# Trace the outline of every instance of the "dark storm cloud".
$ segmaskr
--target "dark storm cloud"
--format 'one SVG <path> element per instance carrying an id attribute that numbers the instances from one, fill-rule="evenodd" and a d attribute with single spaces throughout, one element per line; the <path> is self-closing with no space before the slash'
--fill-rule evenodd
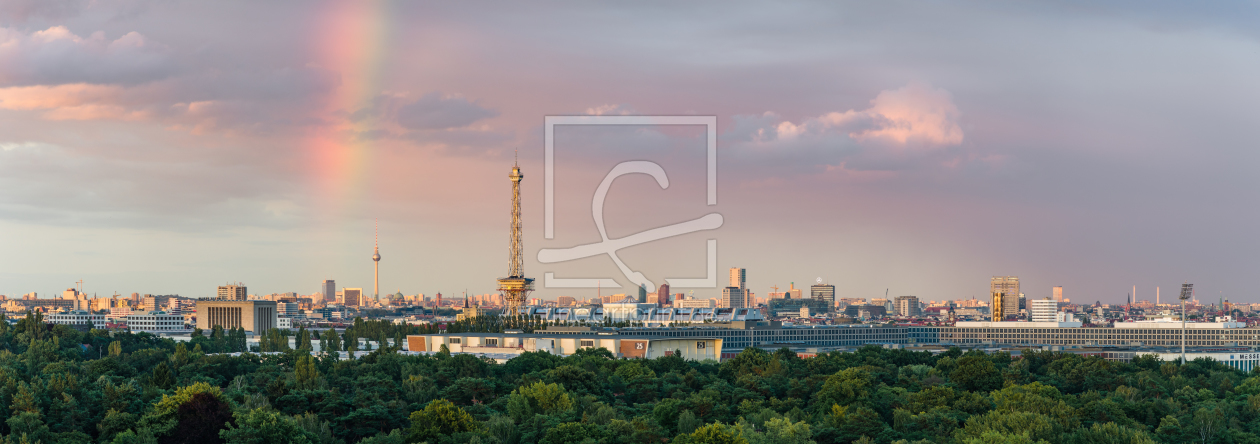
<path id="1" fill-rule="evenodd" d="M 174 70 L 167 48 L 149 41 L 141 33 L 131 32 L 116 38 L 109 38 L 99 32 L 87 37 L 80 37 L 61 25 L 28 34 L 14 29 L 0 28 L 0 86 L 53 85 L 72 83 L 119 84 L 132 85 L 166 77 Z"/>
<path id="2" fill-rule="evenodd" d="M 341 80 L 337 72 L 313 66 L 238 66 L 226 60 L 201 57 L 189 57 L 179 48 L 154 42 L 133 30 L 112 41 L 99 32 L 81 38 L 62 26 L 54 26 L 41 31 L 26 32 L 0 27 L 0 108 L 45 110 L 45 117 L 57 120 L 91 120 L 102 119 L 154 121 L 194 131 L 204 131 L 214 128 L 248 132 L 267 133 L 328 123 L 312 113 Z"/>

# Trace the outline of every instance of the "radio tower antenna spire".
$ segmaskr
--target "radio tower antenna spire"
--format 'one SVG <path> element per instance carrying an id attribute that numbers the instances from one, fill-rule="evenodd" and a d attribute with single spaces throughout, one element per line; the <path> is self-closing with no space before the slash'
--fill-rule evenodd
<path id="1" fill-rule="evenodd" d="M 511 224 L 509 247 L 509 272 L 508 277 L 498 279 L 499 291 L 503 292 L 506 309 L 502 316 L 510 318 L 519 317 L 524 306 L 528 294 L 533 291 L 533 279 L 524 277 L 520 184 L 524 176 L 521 172 L 518 159 L 514 159 L 514 164 L 508 177 L 512 183 Z"/>

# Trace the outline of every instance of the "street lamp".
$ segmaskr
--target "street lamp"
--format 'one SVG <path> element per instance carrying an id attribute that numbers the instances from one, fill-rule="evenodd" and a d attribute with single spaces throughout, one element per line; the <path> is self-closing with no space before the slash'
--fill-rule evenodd
<path id="1" fill-rule="evenodd" d="M 1182 330 L 1181 352 L 1182 356 L 1182 364 L 1185 365 L 1186 363 L 1185 345 L 1186 339 L 1186 311 L 1185 307 L 1186 301 L 1192 297 L 1193 291 L 1193 284 L 1183 283 L 1183 284 L 1179 298 L 1181 302 L 1183 327 Z"/>

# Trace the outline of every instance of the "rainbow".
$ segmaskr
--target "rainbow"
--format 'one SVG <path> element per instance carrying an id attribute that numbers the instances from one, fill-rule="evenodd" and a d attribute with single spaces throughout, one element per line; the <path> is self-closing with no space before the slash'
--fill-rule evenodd
<path id="1" fill-rule="evenodd" d="M 372 119 L 356 122 L 349 119 L 350 113 L 370 107 L 381 92 L 380 84 L 391 25 L 386 1 L 377 0 L 358 2 L 330 2 L 316 15 L 310 31 L 317 66 L 340 74 L 340 83 L 335 91 L 326 98 L 322 115 L 333 123 L 329 125 L 312 125 L 303 139 L 303 147 L 309 162 L 309 170 L 317 175 L 313 181 L 317 189 L 316 213 L 329 218 L 325 223 L 353 219 L 346 216 L 362 214 L 362 205 L 371 185 L 368 174 L 374 150 L 373 141 L 355 136 L 376 123 Z"/>

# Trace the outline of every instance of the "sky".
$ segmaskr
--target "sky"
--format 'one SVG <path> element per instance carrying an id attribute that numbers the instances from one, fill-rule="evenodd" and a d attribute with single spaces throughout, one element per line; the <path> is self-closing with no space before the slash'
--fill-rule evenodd
<path id="1" fill-rule="evenodd" d="M 591 203 L 602 180 L 622 162 L 645 161 L 661 166 L 668 188 L 644 173 L 617 177 L 607 191 L 602 214 L 609 240 L 719 213 L 721 227 L 625 247 L 616 256 L 648 281 L 714 276 L 724 286 L 729 267 L 744 267 L 755 294 L 822 281 L 836 286 L 838 297 L 918 296 L 923 300 L 985 298 L 991 275 L 1017 275 L 1028 298 L 1045 297 L 1057 285 L 1075 302 L 1122 303 L 1136 285 L 1138 299 L 1172 298 L 1182 282 L 1193 282 L 1199 299 L 1258 303 L 1260 156 L 1257 145 L 1260 57 L 1260 6 L 1245 2 L 1187 6 L 1176 2 L 865 2 L 687 3 L 153 2 L 141 0 L 14 0 L 0 5 L 0 295 L 56 294 L 80 281 L 90 295 L 143 293 L 211 297 L 219 284 L 242 281 L 253 294 L 319 292 L 322 279 L 335 279 L 340 287 L 372 288 L 372 249 L 379 231 L 381 292 L 454 296 L 495 292 L 495 279 L 508 274 L 510 167 L 517 161 L 525 176 L 521 186 L 526 276 L 536 278 L 539 298 L 634 292 L 632 282 L 608 255 L 541 264 L 540 251 L 600 242 Z M 546 116 L 675 116 L 712 116 L 716 124 L 716 203 L 708 204 L 707 131 L 705 125 L 557 125 L 553 164 L 544 165 Z M 544 274 L 560 278 L 612 279 L 623 288 L 554 288 Z M 554 237 L 544 237 L 544 172 L 554 174 Z M 707 240 L 717 240 L 716 264 L 707 263 Z M 700 287 L 695 297 L 717 297 L 721 289 Z"/>

